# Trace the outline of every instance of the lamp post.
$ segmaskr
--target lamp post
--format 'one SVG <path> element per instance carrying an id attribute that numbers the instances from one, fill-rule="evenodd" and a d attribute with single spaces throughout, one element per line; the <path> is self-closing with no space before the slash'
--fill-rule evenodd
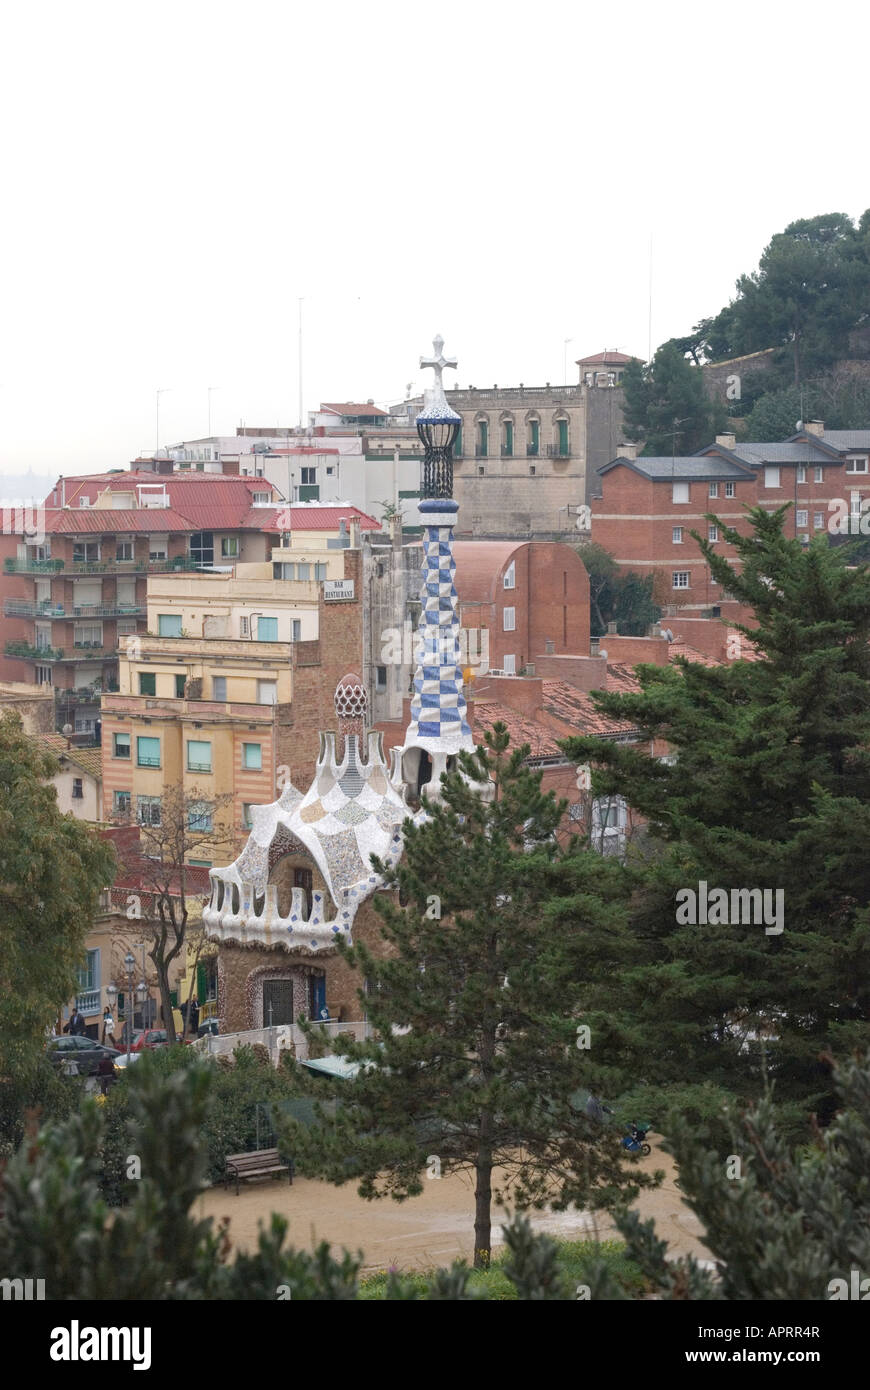
<path id="1" fill-rule="evenodd" d="M 416 417 L 417 433 L 424 447 L 423 472 L 421 499 L 451 499 L 453 492 L 453 467 L 452 448 L 461 425 L 461 417 L 448 405 L 442 383 L 442 372 L 445 367 L 457 368 L 457 359 L 445 358 L 442 352 L 444 339 L 439 334 L 433 341 L 434 357 L 420 359 L 420 366 L 433 368 L 435 375 L 434 386 L 425 392 L 424 409 Z"/>
<path id="2" fill-rule="evenodd" d="M 131 1053 L 132 1031 L 134 1012 L 134 998 L 136 1003 L 143 1004 L 148 995 L 148 989 L 144 977 L 134 989 L 133 983 L 136 964 L 136 960 L 132 952 L 128 951 L 123 962 L 125 969 L 127 981 L 127 990 L 126 999 L 129 1003 L 125 1010 L 125 1016 L 129 1007 L 129 1018 L 125 1017 L 126 1049 L 127 1065 L 129 1066 Z M 115 984 L 111 984 L 106 987 L 106 992 L 113 1007 L 118 997 L 118 989 Z"/>

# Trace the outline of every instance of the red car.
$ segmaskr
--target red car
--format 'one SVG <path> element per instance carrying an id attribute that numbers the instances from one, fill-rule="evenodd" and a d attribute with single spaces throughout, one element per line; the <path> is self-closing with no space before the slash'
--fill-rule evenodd
<path id="1" fill-rule="evenodd" d="M 139 1030 L 134 1033 L 131 1045 L 131 1053 L 136 1053 L 145 1050 L 152 1050 L 169 1045 L 166 1029 L 147 1029 Z M 189 1044 L 194 1040 L 188 1037 L 185 1042 Z M 120 1050 L 125 1050 L 123 1042 Z"/>

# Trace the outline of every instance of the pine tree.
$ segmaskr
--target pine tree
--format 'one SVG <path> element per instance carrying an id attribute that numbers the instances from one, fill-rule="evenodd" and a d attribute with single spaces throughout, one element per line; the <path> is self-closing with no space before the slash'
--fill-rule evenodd
<path id="1" fill-rule="evenodd" d="M 475 1174 L 475 1265 L 486 1265 L 490 1255 L 492 1201 L 509 1199 L 516 1207 L 607 1203 L 624 1184 L 646 1181 L 622 1170 L 618 1134 L 603 1130 L 572 1099 L 583 1086 L 594 1091 L 600 1076 L 578 1007 L 584 983 L 576 967 L 576 939 L 563 927 L 558 903 L 568 893 L 581 923 L 624 915 L 624 884 L 615 868 L 576 843 L 561 847 L 554 835 L 566 806 L 540 791 L 541 776 L 525 766 L 528 747 L 511 750 L 505 725 L 496 724 L 475 756 L 462 754 L 461 768 L 442 779 L 442 801 L 428 803 L 425 823 L 406 822 L 403 859 L 394 871 L 375 864 L 400 899 L 377 898 L 386 944 L 384 957 L 360 943 L 345 949 L 350 962 L 370 984 L 363 1000 L 378 1041 L 343 1045 L 348 1055 L 363 1064 L 334 1123 L 306 1130 L 296 1125 L 287 1143 L 303 1169 L 339 1183 L 358 1178 L 361 1196 L 403 1198 L 422 1191 L 426 1166 L 432 1178 L 462 1169 Z M 506 1181 L 497 1192 L 493 1186 L 495 1169 L 506 1170 Z M 480 794 L 492 782 L 492 799 Z"/>
<path id="2" fill-rule="evenodd" d="M 870 872 L 865 851 L 870 815 L 870 571 L 848 565 L 848 548 L 830 550 L 824 537 L 806 548 L 782 534 L 785 509 L 773 514 L 751 512 L 751 535 L 722 527 L 723 538 L 736 547 L 740 573 L 704 541 L 698 541 L 718 583 L 755 611 L 758 627 L 735 629 L 733 638 L 753 644 L 761 659 L 712 668 L 683 661 L 665 668 L 640 667 L 641 693 L 594 695 L 600 708 L 640 729 L 643 741 L 630 748 L 579 737 L 564 744 L 571 756 L 596 763 L 595 791 L 620 796 L 646 817 L 663 853 L 646 871 L 620 978 L 603 977 L 590 958 L 590 996 L 608 995 L 619 1035 L 644 1053 L 644 1077 L 661 1088 L 703 1082 L 747 1096 L 759 1094 L 765 1068 L 778 1078 L 777 1099 L 793 1102 L 796 1115 L 833 1105 L 827 1075 L 816 1059 L 827 1048 L 840 1055 L 865 1039 L 870 1010 Z M 783 890 L 785 914 L 781 933 L 751 922 L 680 924 L 675 894 L 703 881 L 711 888 Z M 666 740 L 677 760 L 669 766 L 647 756 L 652 739 Z"/>

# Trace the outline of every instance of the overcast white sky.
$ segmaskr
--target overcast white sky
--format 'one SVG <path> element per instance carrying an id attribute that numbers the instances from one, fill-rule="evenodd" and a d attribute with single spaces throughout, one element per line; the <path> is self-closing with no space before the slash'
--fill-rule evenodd
<path id="1" fill-rule="evenodd" d="M 297 305 L 304 298 L 304 409 L 326 400 L 374 398 L 384 405 L 423 383 L 416 363 L 439 329 L 460 364 L 447 386 L 557 382 L 567 361 L 609 347 L 647 356 L 649 239 L 653 239 L 653 345 L 725 304 L 738 274 L 754 267 L 768 238 L 795 218 L 835 210 L 858 216 L 870 202 L 860 60 L 870 27 L 857 3 L 621 3 L 368 0 L 368 4 L 172 0 L 5 5 L 0 26 L 3 215 L 0 224 L 0 472 L 73 473 L 120 466 L 155 443 L 155 392 L 160 387 L 160 443 L 205 435 L 210 385 L 213 432 L 233 433 L 237 424 L 295 423 L 298 415 Z"/>

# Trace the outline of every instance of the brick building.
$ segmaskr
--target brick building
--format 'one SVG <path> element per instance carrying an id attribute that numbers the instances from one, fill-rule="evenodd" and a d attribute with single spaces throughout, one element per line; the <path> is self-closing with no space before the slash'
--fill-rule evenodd
<path id="1" fill-rule="evenodd" d="M 720 521 L 737 530 L 746 530 L 746 510 L 757 505 L 771 511 L 790 503 L 785 532 L 808 543 L 812 535 L 828 532 L 839 502 L 857 525 L 870 497 L 870 431 L 825 431 L 823 422 L 812 422 L 785 442 L 738 442 L 734 434 L 720 434 L 712 444 L 690 457 L 636 457 L 636 446 L 621 445 L 619 456 L 599 470 L 600 495 L 593 500 L 591 539 L 604 547 L 624 570 L 655 574 L 654 598 L 668 614 L 720 617 L 744 621 L 750 615 L 722 593 L 690 532 L 696 531 L 718 547 L 725 558 L 733 559 L 733 549 L 722 540 Z M 706 519 L 711 512 L 719 522 Z"/>

